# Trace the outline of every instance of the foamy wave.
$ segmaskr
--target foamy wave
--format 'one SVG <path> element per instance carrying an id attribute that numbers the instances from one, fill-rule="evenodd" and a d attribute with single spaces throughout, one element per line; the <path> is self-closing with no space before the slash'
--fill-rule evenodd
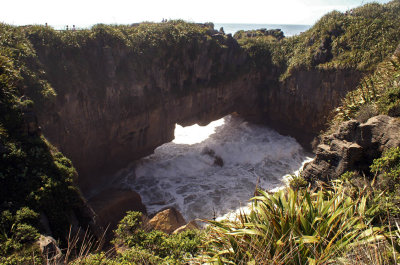
<path id="1" fill-rule="evenodd" d="M 154 154 L 138 161 L 135 166 L 135 171 L 125 175 L 125 183 L 140 194 L 150 213 L 155 212 L 163 208 L 173 206 L 180 210 L 187 220 L 198 218 L 210 219 L 221 216 L 247 205 L 249 200 L 253 195 L 257 185 L 261 188 L 269 190 L 283 186 L 283 176 L 293 173 L 300 168 L 303 162 L 307 159 L 307 155 L 301 147 L 293 138 L 283 136 L 264 126 L 250 124 L 237 117 L 228 116 L 221 120 L 210 124 L 208 130 L 213 131 L 208 138 L 194 144 L 178 144 L 180 139 L 157 148 Z M 196 140 L 196 129 L 190 132 L 190 137 Z"/>

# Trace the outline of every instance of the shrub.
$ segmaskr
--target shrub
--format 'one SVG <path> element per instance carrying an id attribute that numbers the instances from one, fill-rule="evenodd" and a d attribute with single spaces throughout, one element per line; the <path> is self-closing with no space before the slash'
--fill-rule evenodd
<path id="1" fill-rule="evenodd" d="M 39 215 L 35 212 L 28 208 L 25 207 L 18 210 L 14 214 L 7 210 L 2 212 L 0 218 L 0 260 L 1 264 L 11 264 L 36 261 L 40 260 L 40 256 L 37 247 L 33 246 L 34 242 L 39 238 L 38 230 L 32 225 L 37 224 Z"/>
<path id="2" fill-rule="evenodd" d="M 125 260 L 130 258 L 141 265 L 144 260 L 148 259 L 151 265 L 153 261 L 160 263 L 160 259 L 167 264 L 181 264 L 187 258 L 193 257 L 200 249 L 201 239 L 203 236 L 200 231 L 193 230 L 189 230 L 176 234 L 169 235 L 161 231 L 155 230 L 149 232 L 145 231 L 143 223 L 143 218 L 140 212 L 129 211 L 125 217 L 120 221 L 115 233 L 114 244 L 118 244 L 130 249 L 123 253 L 120 259 Z"/>
<path id="3" fill-rule="evenodd" d="M 344 253 L 351 244 L 364 238 L 363 233 L 370 221 L 364 217 L 369 210 L 366 206 L 366 197 L 362 196 L 354 200 L 344 194 L 342 185 L 334 185 L 332 190 L 321 189 L 315 193 L 309 190 L 297 191 L 290 189 L 279 191 L 273 194 L 269 194 L 263 191 L 259 191 L 260 195 L 253 198 L 253 206 L 250 214 L 241 214 L 237 222 L 230 221 L 212 222 L 212 229 L 211 240 L 208 246 L 210 261 L 222 264 L 324 264 L 333 260 Z"/>
<path id="4" fill-rule="evenodd" d="M 129 264 L 148 265 L 169 264 L 180 264 L 176 262 L 166 263 L 165 260 L 155 255 L 151 251 L 144 249 L 140 247 L 134 247 L 122 253 L 121 257 L 117 258 L 116 261 L 117 264 L 124 264 L 128 265 Z"/>
<path id="5" fill-rule="evenodd" d="M 389 179 L 395 183 L 393 187 L 388 187 L 392 191 L 397 190 L 400 183 L 400 147 L 396 147 L 387 150 L 383 153 L 381 158 L 374 160 L 371 166 L 371 172 L 378 176 L 382 176 L 382 178 Z"/>
<path id="6" fill-rule="evenodd" d="M 301 173 L 297 175 L 292 175 L 290 176 L 289 185 L 293 190 L 300 190 L 298 189 L 306 188 L 309 184 L 301 175 Z"/>
<path id="7" fill-rule="evenodd" d="M 356 90 L 348 92 L 342 102 L 341 106 L 334 111 L 334 116 L 330 122 L 329 132 L 335 131 L 339 124 L 343 121 L 354 119 L 364 122 L 371 117 L 380 114 L 390 115 L 395 117 L 400 116 L 400 54 L 395 54 L 390 58 L 379 64 L 373 73 L 365 76 L 361 81 Z"/>
<path id="8" fill-rule="evenodd" d="M 331 12 L 322 17 L 314 26 L 302 34 L 284 39 L 275 43 L 263 35 L 260 31 L 248 32 L 248 38 L 246 32 L 239 32 L 235 35 L 242 47 L 246 49 L 255 61 L 258 67 L 263 64 L 270 68 L 277 68 L 280 80 L 284 80 L 298 70 L 315 69 L 327 70 L 344 69 L 352 69 L 360 72 L 369 73 L 377 68 L 376 66 L 394 52 L 400 40 L 400 36 L 397 30 L 400 26 L 400 2 L 392 1 L 386 4 L 369 4 L 354 9 L 350 12 L 343 13 L 336 11 Z"/>
<path id="9" fill-rule="evenodd" d="M 387 217 L 396 218 L 400 217 L 400 147 L 389 149 L 382 154 L 381 158 L 375 159 L 370 167 L 373 174 L 375 174 L 376 180 L 375 203 L 379 206 L 375 214 L 376 218 L 381 220 L 381 222 L 386 223 L 388 222 Z M 390 224 L 394 226 L 394 223 Z"/>
<path id="10" fill-rule="evenodd" d="M 142 213 L 133 211 L 128 211 L 125 217 L 120 221 L 116 230 L 114 231 L 115 235 L 115 243 L 120 243 L 124 244 L 129 247 L 133 247 L 134 245 L 138 244 L 143 241 L 145 232 L 142 227 Z"/>

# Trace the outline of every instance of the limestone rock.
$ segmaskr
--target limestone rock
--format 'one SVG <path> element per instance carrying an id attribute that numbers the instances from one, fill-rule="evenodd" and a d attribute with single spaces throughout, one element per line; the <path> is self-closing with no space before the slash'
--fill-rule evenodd
<path id="1" fill-rule="evenodd" d="M 53 237 L 41 235 L 37 242 L 41 251 L 42 255 L 50 261 L 51 261 L 51 264 L 58 264 L 57 260 L 61 258 L 62 253 L 58 246 L 56 241 Z"/>
<path id="2" fill-rule="evenodd" d="M 186 225 L 186 222 L 182 215 L 179 211 L 174 208 L 169 208 L 167 209 L 162 211 L 158 213 L 152 218 L 149 220 L 148 224 L 151 228 L 156 230 L 160 230 L 166 233 L 170 234 L 182 226 Z"/>
<path id="3" fill-rule="evenodd" d="M 187 230 L 191 230 L 198 229 L 200 228 L 198 224 L 197 225 L 196 221 L 193 220 L 191 221 L 185 225 L 182 226 L 176 229 L 173 233 L 173 234 L 177 234 L 183 232 Z"/>
<path id="4" fill-rule="evenodd" d="M 325 70 L 307 69 L 298 68 L 287 78 L 281 82 L 276 82 L 273 76 L 264 75 L 263 86 L 269 88 L 263 90 L 262 95 L 263 100 L 262 111 L 256 110 L 262 114 L 262 122 L 276 130 L 281 134 L 288 135 L 295 137 L 297 141 L 307 148 L 311 147 L 310 143 L 320 132 L 326 128 L 326 122 L 332 111 L 334 109 L 340 105 L 347 92 L 356 88 L 362 75 L 361 71 L 346 69 Z"/>
<path id="5" fill-rule="evenodd" d="M 89 203 L 97 215 L 100 223 L 104 228 L 108 226 L 108 231 L 115 229 L 119 221 L 125 216 L 127 211 L 138 211 L 146 213 L 146 209 L 142 202 L 140 195 L 136 192 L 131 190 L 125 190 L 110 188 L 112 189 L 107 189 L 101 192 L 89 200 Z"/>
<path id="6" fill-rule="evenodd" d="M 315 159 L 304 166 L 302 176 L 309 180 L 323 180 L 334 179 L 339 177 L 347 171 L 357 171 L 362 172 L 367 175 L 369 174 L 369 165 L 386 150 L 393 147 L 400 146 L 400 123 L 397 119 L 384 115 L 381 115 L 370 118 L 367 122 L 361 124 L 354 120 L 343 123 L 336 132 L 323 138 L 320 145 L 317 146 Z"/>
<path id="7" fill-rule="evenodd" d="M 180 48 L 178 53 L 172 52 L 176 47 L 161 48 L 159 53 L 144 54 L 146 63 L 142 62 L 130 47 L 121 45 L 107 47 L 101 42 L 94 41 L 91 45 L 81 45 L 80 50 L 70 54 L 69 50 L 60 47 L 56 52 L 32 39 L 33 44 L 38 51 L 38 58 L 42 64 L 47 78 L 57 92 L 54 104 L 45 110 L 37 110 L 39 123 L 46 138 L 71 159 L 79 174 L 78 182 L 81 189 L 85 193 L 102 186 L 110 176 L 133 161 L 150 154 L 159 146 L 174 139 L 174 130 L 176 122 L 181 125 L 205 124 L 223 117 L 233 112 L 254 107 L 257 96 L 257 88 L 245 72 L 251 67 L 249 57 L 233 38 L 226 38 L 210 27 L 209 38 L 193 38 Z M 82 59 L 82 54 L 86 55 L 84 71 L 77 71 L 83 67 L 78 61 Z M 67 74 L 59 75 L 67 68 L 72 70 Z M 53 63 L 58 61 L 57 68 Z"/>

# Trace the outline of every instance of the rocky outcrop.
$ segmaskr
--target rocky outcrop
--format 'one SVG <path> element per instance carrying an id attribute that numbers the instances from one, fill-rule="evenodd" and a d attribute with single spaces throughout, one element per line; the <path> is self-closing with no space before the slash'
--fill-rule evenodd
<path id="1" fill-rule="evenodd" d="M 149 220 L 147 224 L 151 229 L 158 230 L 162 231 L 169 234 L 173 233 L 175 230 L 187 224 L 186 223 L 186 222 L 182 215 L 179 211 L 174 208 L 169 208 L 167 209 L 162 211 L 156 214 L 154 217 Z"/>
<path id="2" fill-rule="evenodd" d="M 373 160 L 381 156 L 382 152 L 390 148 L 400 146 L 400 123 L 398 119 L 384 115 L 380 115 L 371 118 L 366 122 L 360 124 L 357 120 L 352 120 L 345 122 L 338 128 L 336 132 L 323 138 L 317 148 L 314 160 L 304 166 L 302 176 L 309 181 L 334 179 L 339 177 L 347 171 L 357 171 L 369 175 L 370 173 L 369 166 Z"/>

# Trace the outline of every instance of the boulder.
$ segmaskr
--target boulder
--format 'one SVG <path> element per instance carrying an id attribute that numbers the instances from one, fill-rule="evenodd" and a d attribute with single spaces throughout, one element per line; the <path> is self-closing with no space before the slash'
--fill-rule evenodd
<path id="1" fill-rule="evenodd" d="M 191 221 L 185 225 L 182 226 L 176 229 L 173 233 L 173 234 L 177 234 L 187 230 L 191 230 L 198 229 L 200 228 L 198 224 L 197 225 L 196 221 L 193 220 Z"/>
<path id="2" fill-rule="evenodd" d="M 152 218 L 149 220 L 148 224 L 150 228 L 156 230 L 160 230 L 166 233 L 171 234 L 177 229 L 187 224 L 186 223 L 186 222 L 182 215 L 179 211 L 172 207 L 164 210 L 158 213 Z"/>
<path id="3" fill-rule="evenodd" d="M 92 208 L 97 215 L 99 220 L 99 224 L 104 227 L 108 227 L 108 231 L 112 231 L 116 228 L 119 221 L 125 216 L 127 211 L 137 211 L 141 212 L 146 213 L 146 209 L 142 202 L 140 195 L 136 192 L 131 190 L 126 190 L 110 188 L 102 191 L 90 199 L 89 203 Z"/>
<path id="4" fill-rule="evenodd" d="M 224 163 L 223 159 L 219 156 L 215 156 L 214 161 L 214 163 L 213 164 L 220 167 L 223 167 Z"/>

